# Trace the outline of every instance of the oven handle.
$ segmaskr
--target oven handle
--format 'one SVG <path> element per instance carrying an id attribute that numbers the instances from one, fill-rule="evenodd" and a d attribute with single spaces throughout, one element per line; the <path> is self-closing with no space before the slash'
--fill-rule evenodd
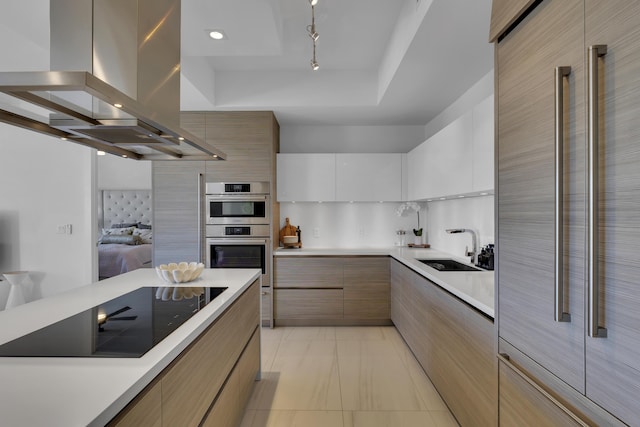
<path id="1" fill-rule="evenodd" d="M 252 238 L 248 239 L 244 238 L 233 238 L 208 238 L 206 241 L 207 245 L 216 244 L 226 244 L 230 243 L 237 244 L 257 244 L 255 243 L 263 244 L 267 244 L 269 239 L 264 238 Z"/>
<path id="2" fill-rule="evenodd" d="M 235 195 L 221 194 L 217 195 L 211 194 L 206 194 L 207 201 L 212 201 L 221 202 L 230 201 L 234 202 L 243 201 L 267 201 L 269 196 L 267 195 Z"/>

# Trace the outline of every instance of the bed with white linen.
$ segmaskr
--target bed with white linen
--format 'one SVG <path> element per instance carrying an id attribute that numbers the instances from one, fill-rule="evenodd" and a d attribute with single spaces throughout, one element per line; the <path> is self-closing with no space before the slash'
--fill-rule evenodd
<path id="1" fill-rule="evenodd" d="M 99 266 L 99 278 L 102 279 L 114 276 L 141 268 L 150 268 L 152 263 L 152 213 L 151 190 L 102 190 L 99 205 L 99 225 L 101 232 L 98 246 Z"/>

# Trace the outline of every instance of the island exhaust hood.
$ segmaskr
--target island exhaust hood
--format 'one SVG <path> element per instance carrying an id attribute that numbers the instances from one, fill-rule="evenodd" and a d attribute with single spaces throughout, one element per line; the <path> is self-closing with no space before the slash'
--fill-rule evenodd
<path id="1" fill-rule="evenodd" d="M 180 128 L 180 0 L 50 0 L 51 71 L 21 72 L 0 72 L 0 121 L 84 145 L 119 156 L 147 160 L 224 160 L 226 155 L 205 141 Z"/>

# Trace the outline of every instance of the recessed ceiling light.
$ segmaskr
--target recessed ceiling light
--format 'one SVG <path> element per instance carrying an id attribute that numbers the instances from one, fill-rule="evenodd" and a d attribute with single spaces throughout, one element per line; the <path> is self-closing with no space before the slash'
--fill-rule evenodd
<path id="1" fill-rule="evenodd" d="M 122 104 L 118 103 L 114 103 L 114 105 L 113 103 L 114 107 L 118 108 L 122 108 L 123 106 Z"/>
<path id="2" fill-rule="evenodd" d="M 216 29 L 212 30 L 208 30 L 208 34 L 211 39 L 218 40 L 222 40 L 227 38 L 225 34 L 222 30 Z"/>
<path id="3" fill-rule="evenodd" d="M 104 151 L 97 151 L 96 155 L 97 154 L 99 156 L 105 156 L 106 154 L 106 152 Z"/>
<path id="4" fill-rule="evenodd" d="M 486 192 L 480 193 L 481 196 L 484 196 L 489 194 Z"/>
<path id="5" fill-rule="evenodd" d="M 183 141 L 184 141 L 185 138 L 183 137 L 178 137 L 178 140 Z"/>

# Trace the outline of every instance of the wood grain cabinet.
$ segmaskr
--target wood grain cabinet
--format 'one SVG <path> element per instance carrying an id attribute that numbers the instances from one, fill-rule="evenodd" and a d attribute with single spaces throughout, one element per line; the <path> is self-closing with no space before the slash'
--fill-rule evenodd
<path id="1" fill-rule="evenodd" d="M 133 401 L 110 422 L 109 426 L 155 425 L 160 426 L 219 426 L 236 425 L 242 417 L 260 367 L 259 293 L 260 285 L 256 280 L 214 323 L 175 360 Z"/>
<path id="2" fill-rule="evenodd" d="M 307 257 L 295 256 L 287 257 L 277 256 L 274 261 L 274 316 L 276 325 L 381 325 L 390 323 L 389 302 L 390 295 L 389 282 L 389 257 L 333 257 L 329 256 Z"/>
<path id="3" fill-rule="evenodd" d="M 201 260 L 201 248 L 202 230 L 199 222 L 200 196 L 199 181 L 205 172 L 205 161 L 154 161 L 152 166 L 153 194 L 153 261 L 154 265 L 173 262 Z"/>
<path id="4" fill-rule="evenodd" d="M 562 427 L 569 427 L 582 425 L 573 414 L 562 409 L 560 405 L 551 398 L 538 387 L 510 366 L 501 361 L 499 365 L 500 379 L 499 385 L 501 394 L 499 415 L 501 425 L 510 426 Z"/>
<path id="5" fill-rule="evenodd" d="M 345 258 L 344 263 L 344 319 L 390 319 L 390 257 L 376 257 L 374 258 Z"/>
<path id="6" fill-rule="evenodd" d="M 640 234 L 637 217 L 640 206 L 640 135 L 637 125 L 640 109 L 640 1 L 548 0 L 537 3 L 508 31 L 492 29 L 496 44 L 497 177 L 499 193 L 497 200 L 497 276 L 499 348 L 519 368 L 591 424 L 640 426 L 640 406 L 636 403 L 640 390 L 640 288 L 636 285 L 640 272 L 637 244 Z M 493 17 L 501 22 L 528 2 L 493 1 Z M 513 406 L 513 396 L 503 395 L 501 387 L 501 401 Z"/>
<path id="7" fill-rule="evenodd" d="M 247 346 L 229 378 L 226 385 L 217 398 L 212 408 L 200 425 L 203 427 L 217 427 L 238 426 L 242 420 L 246 403 L 249 399 L 253 390 L 253 383 L 258 373 L 258 368 L 260 365 L 260 332 L 256 331 Z"/>
<path id="8" fill-rule="evenodd" d="M 461 426 L 495 426 L 497 422 L 497 365 L 494 350 L 494 325 L 491 319 L 397 261 L 391 260 L 391 319 Z"/>

